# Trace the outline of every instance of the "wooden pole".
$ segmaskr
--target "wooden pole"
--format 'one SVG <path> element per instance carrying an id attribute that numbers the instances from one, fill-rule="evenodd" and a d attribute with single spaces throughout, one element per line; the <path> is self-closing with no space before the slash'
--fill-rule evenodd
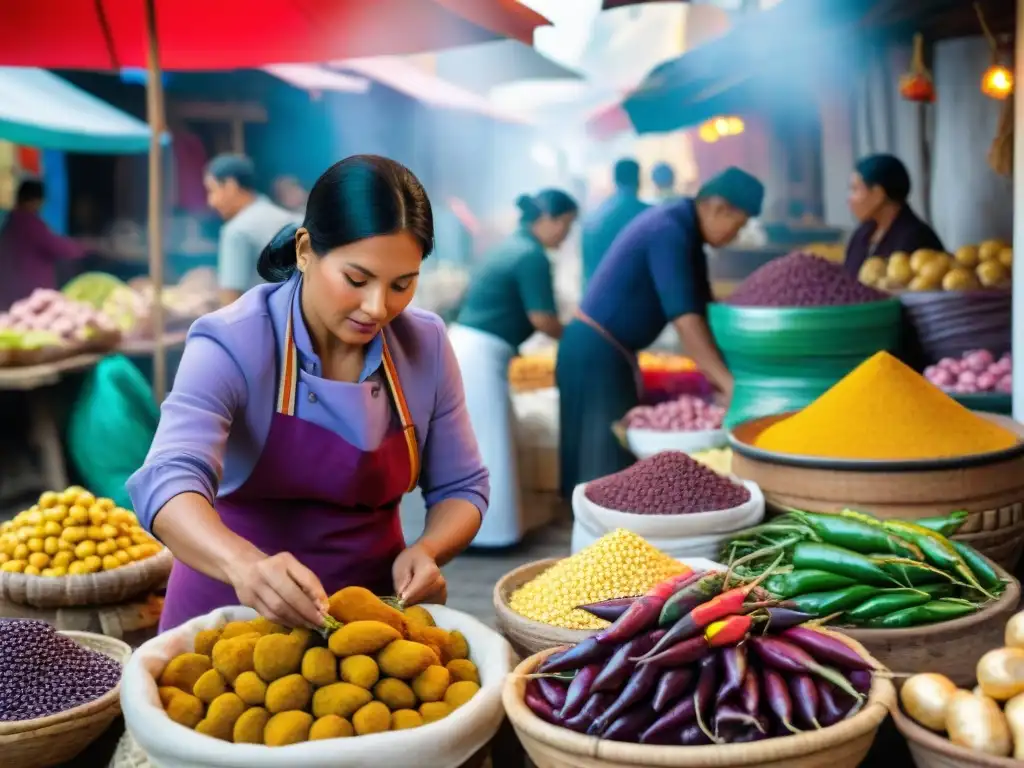
<path id="1" fill-rule="evenodd" d="M 155 7 L 155 0 L 145 0 L 147 39 L 147 115 L 151 133 L 149 155 L 148 224 L 148 262 L 153 291 L 152 323 L 155 342 L 153 356 L 153 394 L 158 405 L 164 400 L 167 384 L 164 327 L 164 309 L 162 299 L 164 277 L 163 236 L 163 157 L 161 140 L 166 128 L 166 121 Z"/>

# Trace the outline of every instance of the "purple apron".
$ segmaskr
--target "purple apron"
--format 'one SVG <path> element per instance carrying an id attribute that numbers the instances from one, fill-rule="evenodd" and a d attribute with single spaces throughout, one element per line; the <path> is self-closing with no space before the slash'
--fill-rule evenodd
<path id="1" fill-rule="evenodd" d="M 294 416 L 298 363 L 289 316 L 277 405 L 264 448 L 248 479 L 237 490 L 216 500 L 215 507 L 225 526 L 269 555 L 288 551 L 317 575 L 328 595 L 350 584 L 363 586 L 380 595 L 393 594 L 392 565 L 405 546 L 398 509 L 402 496 L 418 484 L 419 454 L 415 431 L 386 341 L 383 345 L 383 368 L 399 419 L 375 451 L 362 451 L 328 429 Z M 221 607 L 240 604 L 234 588 L 207 576 L 176 560 L 173 564 L 160 623 L 161 632 Z"/>

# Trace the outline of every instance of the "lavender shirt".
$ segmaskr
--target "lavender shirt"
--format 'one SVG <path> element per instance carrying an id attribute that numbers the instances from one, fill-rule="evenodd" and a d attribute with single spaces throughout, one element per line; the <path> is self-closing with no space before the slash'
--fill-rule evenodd
<path id="1" fill-rule="evenodd" d="M 171 498 L 186 492 L 196 492 L 210 500 L 230 493 L 245 483 L 262 451 L 276 405 L 279 364 L 288 314 L 292 314 L 296 347 L 300 366 L 295 415 L 332 431 L 366 452 L 378 448 L 397 416 L 381 369 L 382 345 L 380 334 L 368 345 L 364 368 L 356 384 L 320 378 L 322 367 L 312 345 L 299 305 L 299 275 L 285 283 L 256 286 L 230 305 L 196 321 L 192 327 L 172 390 L 162 406 L 160 424 L 144 465 L 128 481 L 127 488 L 140 521 L 151 531 L 154 517 Z M 421 457 L 420 485 L 428 508 L 447 499 L 466 499 L 484 513 L 488 504 L 489 482 L 466 411 L 461 374 L 440 318 L 429 312 L 409 307 L 384 330 L 416 430 Z"/>

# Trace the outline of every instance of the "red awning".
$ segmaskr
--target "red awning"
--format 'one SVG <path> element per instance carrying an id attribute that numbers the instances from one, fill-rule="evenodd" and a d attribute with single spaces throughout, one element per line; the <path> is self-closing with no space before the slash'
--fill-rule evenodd
<path id="1" fill-rule="evenodd" d="M 321 62 L 344 58 L 421 52 L 509 37 L 531 44 L 534 30 L 548 21 L 514 0 L 156 0 L 157 34 L 161 66 L 168 70 L 211 70 L 259 67 L 267 64 Z M 1 0 L 0 5 L 0 65 L 105 70 L 147 66 L 147 44 L 144 0 Z"/>
<path id="2" fill-rule="evenodd" d="M 632 124 L 627 114 L 622 107 L 620 99 L 605 105 L 592 112 L 586 120 L 586 131 L 594 138 L 602 141 L 609 140 L 621 134 L 632 130 Z"/>

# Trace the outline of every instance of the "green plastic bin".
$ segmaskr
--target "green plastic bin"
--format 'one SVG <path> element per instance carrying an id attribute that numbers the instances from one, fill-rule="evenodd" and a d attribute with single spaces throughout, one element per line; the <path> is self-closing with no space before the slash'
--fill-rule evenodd
<path id="1" fill-rule="evenodd" d="M 735 390 L 725 423 L 728 428 L 752 419 L 800 409 L 818 397 L 868 357 L 881 350 L 897 353 L 901 342 L 902 324 L 901 303 L 896 299 L 854 305 L 817 308 L 754 308 L 715 303 L 709 309 L 710 327 L 735 379 Z"/>

